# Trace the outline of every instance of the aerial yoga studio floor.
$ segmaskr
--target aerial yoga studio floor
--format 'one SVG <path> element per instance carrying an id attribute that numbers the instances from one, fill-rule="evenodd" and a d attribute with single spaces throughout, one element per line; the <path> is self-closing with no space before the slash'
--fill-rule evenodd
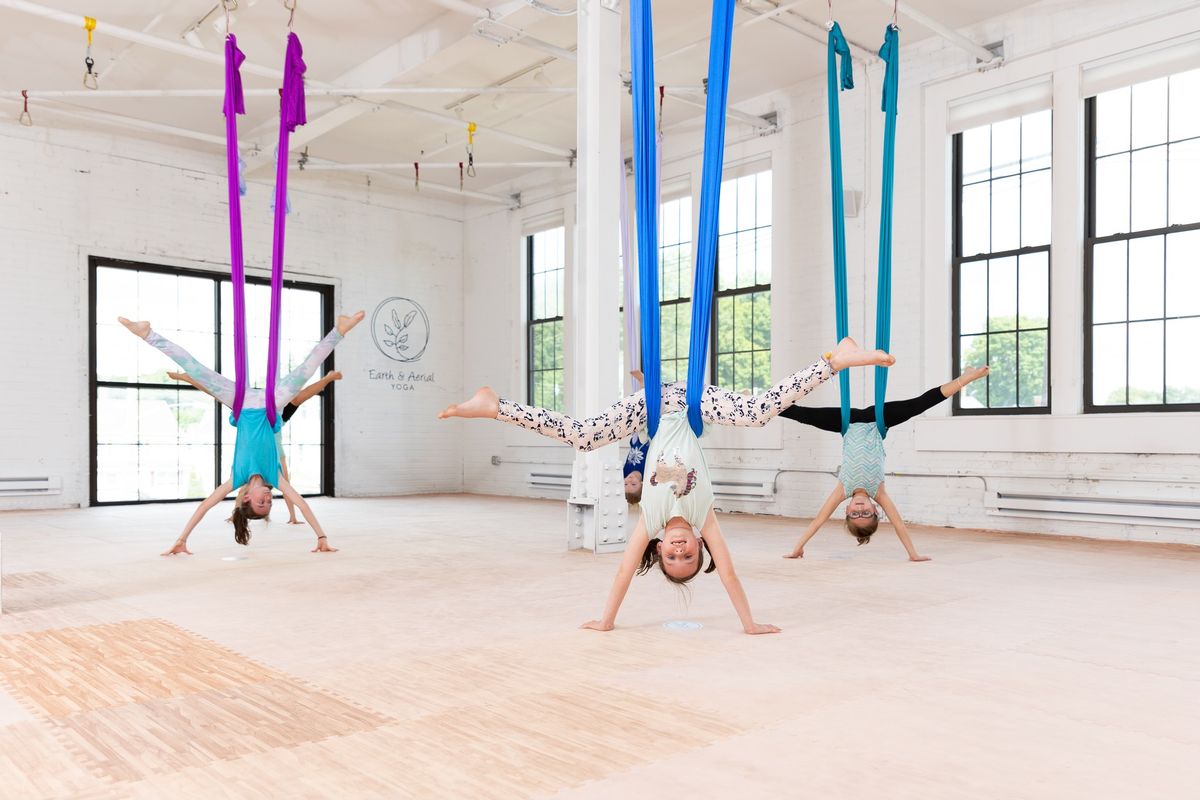
<path id="1" fill-rule="evenodd" d="M 859 549 L 831 524 L 800 563 L 779 558 L 798 532 L 796 520 L 729 515 L 722 519 L 758 619 L 783 626 L 781 636 L 743 636 L 715 575 L 697 581 L 688 611 L 660 577 L 637 579 L 614 632 L 602 634 L 575 629 L 599 611 L 618 557 L 562 551 L 562 503 L 468 496 L 316 501 L 340 554 L 311 556 L 307 531 L 274 523 L 241 550 L 215 514 L 192 538 L 195 557 L 159 558 L 187 514 L 181 505 L 2 515 L 5 607 L 0 623 L 0 797 L 69 797 L 503 797 L 1180 798 L 1200 784 L 1199 550 L 920 528 L 913 533 L 933 563 L 909 564 L 885 529 L 875 544 Z M 704 624 L 698 632 L 666 630 L 663 621 L 686 617 Z"/>

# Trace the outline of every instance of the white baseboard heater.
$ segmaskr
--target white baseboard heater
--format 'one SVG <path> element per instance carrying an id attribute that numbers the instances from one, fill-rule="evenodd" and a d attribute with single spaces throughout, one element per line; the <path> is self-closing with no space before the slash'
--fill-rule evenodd
<path id="1" fill-rule="evenodd" d="M 710 471 L 714 493 L 716 500 L 763 502 L 772 502 L 775 498 L 775 479 L 777 473 L 773 470 L 739 469 L 719 469 Z"/>
<path id="2" fill-rule="evenodd" d="M 61 478 L 56 476 L 45 476 L 43 477 L 0 477 L 0 497 L 9 496 L 55 495 L 62 493 L 62 485 Z"/>
<path id="3" fill-rule="evenodd" d="M 572 483 L 572 465 L 557 466 L 553 465 L 544 465 L 530 470 L 528 478 L 528 485 L 541 491 L 560 490 L 569 495 Z"/>
<path id="4" fill-rule="evenodd" d="M 1069 519 L 1120 524 L 1135 524 L 1190 528 L 1200 527 L 1200 496 L 1189 498 L 1103 495 L 1076 496 L 1019 491 L 989 491 L 985 493 L 985 508 L 989 514 L 1004 516 Z"/>

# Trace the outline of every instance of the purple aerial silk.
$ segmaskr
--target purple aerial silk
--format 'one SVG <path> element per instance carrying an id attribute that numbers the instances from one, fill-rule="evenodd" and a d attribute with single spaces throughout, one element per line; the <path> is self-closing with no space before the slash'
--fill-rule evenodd
<path id="1" fill-rule="evenodd" d="M 306 70 L 300 41 L 294 33 L 289 31 L 286 52 L 283 85 L 280 95 L 280 124 L 277 157 L 272 265 L 269 346 L 265 392 L 266 417 L 273 428 L 276 423 L 276 410 L 275 387 L 278 370 L 283 264 L 287 205 L 287 186 L 289 135 L 299 125 L 306 124 L 306 114 L 303 75 Z"/>
<path id="2" fill-rule="evenodd" d="M 239 185 L 237 122 L 237 114 L 245 114 L 243 90 L 239 68 L 246 56 L 238 49 L 234 34 L 228 34 L 225 43 L 225 93 L 223 111 L 226 121 L 227 166 L 232 286 L 233 290 L 234 318 L 235 395 L 232 411 L 235 422 L 240 415 L 247 385 L 247 370 L 245 324 L 244 273 L 243 243 Z"/>

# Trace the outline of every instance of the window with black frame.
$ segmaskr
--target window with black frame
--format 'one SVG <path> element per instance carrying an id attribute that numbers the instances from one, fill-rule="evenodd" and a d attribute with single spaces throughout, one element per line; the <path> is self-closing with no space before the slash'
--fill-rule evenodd
<path id="1" fill-rule="evenodd" d="M 971 384 L 953 399 L 956 414 L 1048 413 L 1050 404 L 1049 359 L 1051 200 L 1051 111 L 1044 110 L 966 130 L 953 136 L 954 191 L 953 306 L 954 335 L 953 356 L 955 375 L 966 366 L 990 365 L 990 376 Z"/>
<path id="2" fill-rule="evenodd" d="M 1087 412 L 1200 410 L 1200 362 L 1195 353 L 1200 338 L 1200 104 L 1200 68 L 1101 93 L 1086 100 L 1087 186 L 1087 235 L 1085 247 L 1085 336 L 1084 407 Z"/>
<path id="3" fill-rule="evenodd" d="M 693 286 L 692 231 L 692 197 L 688 194 L 662 202 L 659 211 L 659 269 L 661 378 L 664 383 L 686 380 L 690 339 L 691 301 Z"/>
<path id="4" fill-rule="evenodd" d="M 722 183 L 719 213 L 717 280 L 713 329 L 713 383 L 731 391 L 759 393 L 770 387 L 771 377 L 772 174 L 769 169 L 727 179 Z"/>
<path id="5" fill-rule="evenodd" d="M 169 359 L 131 334 L 115 320 L 117 316 L 149 320 L 157 331 L 218 371 L 232 368 L 232 314 L 230 281 L 210 273 L 93 258 L 90 271 L 91 292 L 92 472 L 91 501 L 93 505 L 203 499 L 227 476 L 231 465 L 234 430 L 228 423 L 228 410 L 199 390 L 169 378 L 166 372 L 180 369 Z M 332 490 L 332 463 L 328 457 L 332 434 L 331 407 L 321 395 L 308 400 L 283 428 L 283 440 L 292 484 L 303 494 L 319 494 Z M 281 325 L 281 372 L 299 363 L 331 325 L 331 288 L 290 282 L 285 284 Z M 269 308 L 268 282 L 252 278 L 247 290 L 248 357 L 251 385 L 260 388 L 265 375 L 266 339 L 265 334 Z"/>
<path id="6" fill-rule="evenodd" d="M 527 388 L 530 405 L 557 411 L 563 411 L 565 400 L 563 310 L 565 263 L 565 228 L 561 226 L 524 236 L 528 284 L 527 353 Z"/>

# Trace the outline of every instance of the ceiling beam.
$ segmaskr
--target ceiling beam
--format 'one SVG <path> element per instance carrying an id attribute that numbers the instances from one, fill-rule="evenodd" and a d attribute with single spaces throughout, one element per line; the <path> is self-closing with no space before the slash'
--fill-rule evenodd
<path id="1" fill-rule="evenodd" d="M 975 59 L 985 65 L 997 64 L 1002 61 L 1002 57 L 925 13 L 914 8 L 906 2 L 896 2 L 896 0 L 879 0 L 880 3 L 890 8 L 895 8 L 898 13 L 933 32 L 947 41 L 973 55 Z"/>

